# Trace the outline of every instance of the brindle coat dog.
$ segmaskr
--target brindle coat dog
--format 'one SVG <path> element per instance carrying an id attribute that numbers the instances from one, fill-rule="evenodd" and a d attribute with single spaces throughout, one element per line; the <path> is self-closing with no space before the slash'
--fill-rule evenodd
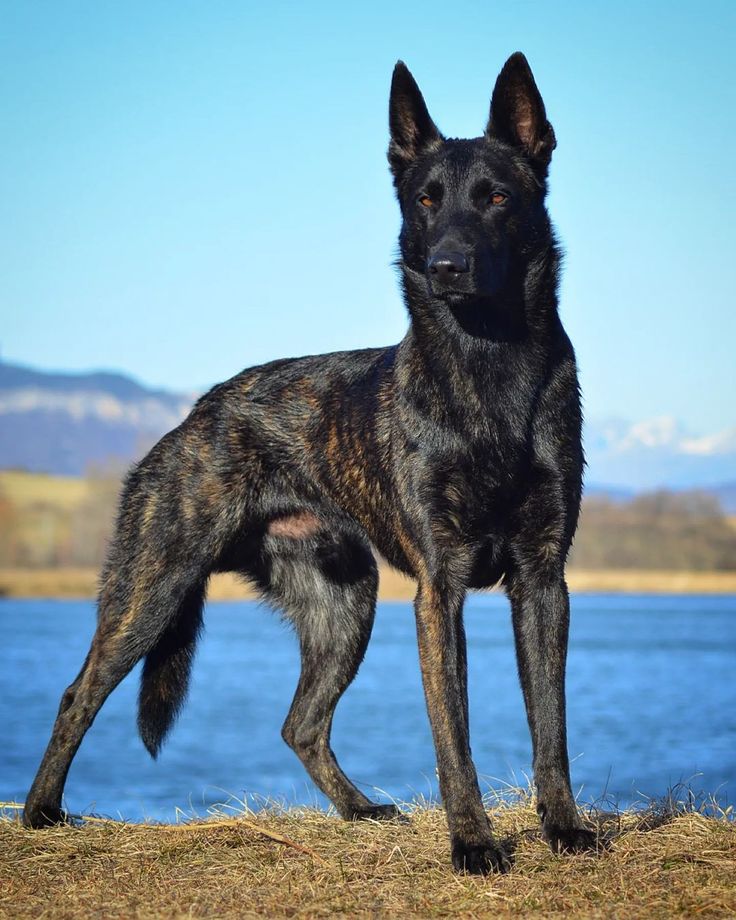
<path id="1" fill-rule="evenodd" d="M 329 745 L 334 706 L 356 674 L 371 634 L 378 581 L 371 543 L 392 565 L 417 579 L 416 620 L 422 673 L 455 869 L 479 873 L 508 868 L 508 858 L 492 835 L 470 754 L 463 602 L 467 589 L 492 585 L 502 578 L 511 601 L 518 665 L 533 743 L 534 771 L 543 835 L 557 851 L 592 848 L 596 837 L 581 824 L 571 792 L 566 738 L 564 682 L 569 612 L 564 566 L 578 518 L 583 465 L 580 400 L 573 349 L 557 314 L 559 253 L 545 206 L 546 176 L 556 139 L 525 57 L 517 52 L 507 61 L 496 82 L 485 136 L 470 140 L 445 139 L 439 132 L 407 67 L 397 63 L 391 88 L 389 160 L 403 217 L 400 266 L 411 325 L 398 346 L 279 361 L 243 372 L 204 395 L 181 425 L 164 437 L 129 475 L 122 494 L 117 528 L 101 578 L 98 627 L 83 668 L 62 699 L 52 737 L 25 806 L 25 823 L 35 827 L 62 820 L 61 797 L 70 763 L 102 703 L 138 660 L 144 657 L 138 722 L 145 746 L 155 756 L 184 699 L 209 575 L 220 570 L 242 573 L 293 622 L 299 636 L 303 672 L 282 735 L 299 756 L 313 780 L 346 819 L 392 817 L 396 809 L 371 802 L 342 772 Z"/>

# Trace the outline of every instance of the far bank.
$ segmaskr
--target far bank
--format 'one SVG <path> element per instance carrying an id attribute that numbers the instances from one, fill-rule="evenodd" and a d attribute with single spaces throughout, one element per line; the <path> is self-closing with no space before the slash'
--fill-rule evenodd
<path id="1" fill-rule="evenodd" d="M 574 593 L 675 594 L 736 594 L 736 571 L 717 572 L 622 569 L 607 569 L 603 570 L 570 568 L 567 574 L 569 589 Z M 62 567 L 56 568 L 12 568 L 0 569 L 0 597 L 21 598 L 49 598 L 92 599 L 96 594 L 98 571 L 91 567 Z M 415 591 L 414 581 L 385 566 L 380 567 L 379 601 L 405 601 L 413 599 Z M 223 600 L 253 599 L 257 595 L 250 586 L 233 575 L 219 574 L 211 579 L 207 598 L 214 601 Z"/>

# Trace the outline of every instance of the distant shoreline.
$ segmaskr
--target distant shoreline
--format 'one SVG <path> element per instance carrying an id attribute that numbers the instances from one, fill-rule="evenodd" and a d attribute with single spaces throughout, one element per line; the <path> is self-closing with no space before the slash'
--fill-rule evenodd
<path id="1" fill-rule="evenodd" d="M 567 576 L 570 591 L 574 593 L 670 594 L 694 594 L 715 595 L 736 594 L 736 571 L 722 572 L 638 570 L 592 570 L 570 569 Z M 98 571 L 91 568 L 43 568 L 33 569 L 9 568 L 0 570 L 0 598 L 92 599 L 96 594 Z M 413 581 L 383 565 L 381 569 L 379 601 L 408 601 L 414 599 L 415 587 Z M 257 596 L 251 588 L 232 575 L 217 575 L 211 579 L 208 597 L 211 601 L 226 600 L 252 599 Z"/>

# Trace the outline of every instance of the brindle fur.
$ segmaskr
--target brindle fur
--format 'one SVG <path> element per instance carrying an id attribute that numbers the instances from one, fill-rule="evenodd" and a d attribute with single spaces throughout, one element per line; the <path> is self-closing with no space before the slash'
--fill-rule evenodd
<path id="1" fill-rule="evenodd" d="M 583 464 L 580 403 L 574 354 L 557 312 L 558 252 L 544 202 L 554 135 L 525 57 L 515 53 L 497 77 L 486 134 L 475 140 L 446 140 L 435 127 L 409 70 L 397 63 L 391 90 L 389 158 L 402 214 L 400 270 L 412 324 L 398 346 L 278 361 L 246 371 L 206 393 L 180 426 L 165 436 L 129 475 L 122 494 L 117 528 L 101 578 L 98 628 L 80 675 L 64 694 L 50 743 L 26 803 L 25 822 L 34 827 L 62 820 L 61 797 L 70 762 L 105 698 L 142 657 L 139 726 L 146 747 L 155 756 L 184 699 L 209 576 L 218 570 L 242 573 L 294 623 L 300 642 L 303 672 L 282 735 L 344 818 L 393 817 L 397 810 L 371 802 L 342 772 L 329 745 L 334 706 L 357 672 L 371 634 L 378 575 L 371 547 L 418 582 L 415 610 L 422 672 L 455 868 L 480 873 L 508 868 L 508 858 L 491 834 L 470 752 L 463 604 L 467 589 L 503 582 L 511 602 L 519 671 L 531 732 L 538 806 L 544 836 L 557 851 L 590 848 L 595 839 L 582 825 L 571 794 L 566 738 L 564 681 L 569 608 L 563 568 L 578 518 Z M 439 264 L 448 250 L 456 267 Z"/>

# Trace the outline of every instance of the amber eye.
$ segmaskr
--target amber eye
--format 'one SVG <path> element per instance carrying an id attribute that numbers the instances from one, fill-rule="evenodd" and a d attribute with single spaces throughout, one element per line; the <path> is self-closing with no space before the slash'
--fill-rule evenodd
<path id="1" fill-rule="evenodd" d="M 495 206 L 500 205 L 507 201 L 507 196 L 502 193 L 498 192 L 494 192 L 490 198 L 490 203 Z"/>
<path id="2" fill-rule="evenodd" d="M 424 195 L 419 198 L 419 204 L 426 208 L 431 208 L 434 203 L 432 199 L 428 195 Z"/>

